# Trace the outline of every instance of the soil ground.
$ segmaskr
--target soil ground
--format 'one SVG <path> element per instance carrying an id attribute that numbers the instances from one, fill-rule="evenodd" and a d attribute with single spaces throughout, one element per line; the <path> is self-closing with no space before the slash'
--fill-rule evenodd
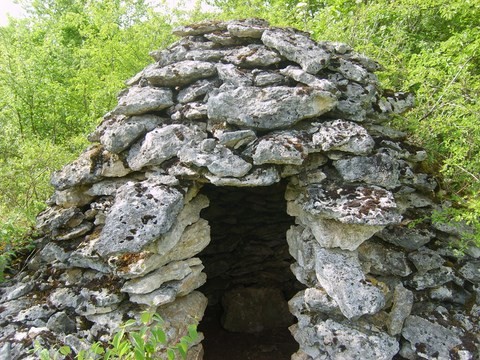
<path id="1" fill-rule="evenodd" d="M 203 332 L 205 338 L 202 342 L 204 349 L 204 360 L 289 360 L 292 354 L 298 350 L 298 345 L 287 328 L 280 328 L 251 334 L 247 333 L 236 333 L 227 331 L 222 328 L 220 321 L 222 310 L 220 306 L 209 306 L 204 317 L 199 326 L 199 331 Z"/>

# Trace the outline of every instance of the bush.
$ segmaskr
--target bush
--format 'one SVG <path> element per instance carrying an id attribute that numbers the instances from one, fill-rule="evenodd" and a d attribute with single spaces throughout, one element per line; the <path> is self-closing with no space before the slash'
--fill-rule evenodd
<path id="1" fill-rule="evenodd" d="M 127 321 L 123 324 L 107 346 L 104 346 L 99 342 L 94 343 L 89 349 L 80 351 L 74 358 L 78 360 L 108 360 L 112 359 L 133 360 L 145 360 L 166 358 L 169 360 L 175 360 L 177 352 L 185 360 L 190 346 L 196 343 L 198 339 L 197 326 L 194 324 L 188 326 L 188 335 L 183 336 L 176 344 L 170 344 L 164 330 L 164 323 L 160 315 L 151 313 L 147 311 L 142 313 L 140 318 L 141 326 L 136 328 L 137 321 L 132 319 Z M 64 346 L 50 351 L 45 348 L 37 341 L 33 351 L 41 360 L 59 359 L 63 359 L 68 356 L 71 357 L 72 353 L 70 347 Z"/>

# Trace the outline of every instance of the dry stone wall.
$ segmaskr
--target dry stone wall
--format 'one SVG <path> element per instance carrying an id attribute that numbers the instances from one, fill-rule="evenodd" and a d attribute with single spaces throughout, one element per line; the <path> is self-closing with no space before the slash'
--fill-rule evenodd
<path id="1" fill-rule="evenodd" d="M 154 308 L 166 321 L 169 339 L 179 339 L 186 331 L 186 325 L 202 319 L 208 299 L 197 289 L 208 281 L 199 253 L 211 242 L 209 221 L 201 218 L 201 211 L 209 206 L 209 198 L 200 190 L 206 183 L 218 187 L 263 187 L 286 181 L 287 212 L 296 222 L 287 230 L 286 239 L 293 262 L 290 269 L 303 287 L 289 302 L 289 310 L 299 321 L 289 328 L 300 348 L 291 359 L 478 359 L 480 300 L 479 250 L 471 248 L 464 257 L 457 257 L 447 243 L 459 236 L 458 228 L 430 224 L 430 214 L 437 206 L 434 200 L 436 184 L 432 177 L 419 171 L 427 153 L 405 142 L 406 135 L 384 125 L 393 114 L 401 114 L 414 104 L 412 95 L 381 90 L 375 72 L 381 66 L 342 43 L 312 41 L 308 34 L 292 29 L 271 27 L 264 21 L 255 19 L 229 22 L 206 22 L 174 30 L 181 39 L 166 49 L 152 52 L 155 62 L 127 81 L 128 88 L 119 95 L 118 104 L 88 138 L 93 144 L 74 161 L 52 175 L 55 191 L 46 210 L 39 215 L 37 249 L 26 269 L 0 288 L 0 359 L 32 358 L 27 351 L 36 339 L 46 347 L 65 343 L 77 352 L 97 340 L 107 340 L 126 318 L 135 318 L 145 308 Z M 202 358 L 201 342 L 191 348 L 189 358 Z"/>

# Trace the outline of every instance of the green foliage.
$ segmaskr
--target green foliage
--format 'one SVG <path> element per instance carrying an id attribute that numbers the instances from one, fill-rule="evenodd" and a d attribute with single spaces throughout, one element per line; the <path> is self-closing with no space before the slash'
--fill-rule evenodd
<path id="1" fill-rule="evenodd" d="M 188 334 L 172 344 L 167 338 L 164 328 L 164 322 L 160 315 L 146 311 L 141 314 L 140 319 L 140 326 L 137 325 L 137 321 L 133 319 L 127 320 L 124 324 L 120 326 L 120 330 L 114 335 L 110 343 L 106 346 L 99 342 L 94 343 L 86 350 L 81 350 L 74 358 L 78 360 L 112 360 L 116 359 L 129 360 L 148 360 L 164 358 L 168 358 L 168 360 L 174 360 L 178 353 L 184 359 L 186 359 L 188 348 L 196 343 L 198 339 L 197 325 L 192 324 L 187 327 Z M 69 346 L 63 346 L 57 349 L 47 350 L 37 340 L 34 344 L 33 352 L 42 360 L 57 359 L 63 359 L 67 356 L 72 356 L 72 352 Z"/>
<path id="2" fill-rule="evenodd" d="M 13 223 L 21 230 L 31 226 L 36 215 L 52 192 L 49 182 L 51 173 L 76 157 L 86 145 L 86 134 L 92 130 L 104 114 L 115 106 L 117 93 L 124 87 L 124 80 L 132 76 L 152 60 L 147 56 L 150 50 L 164 47 L 172 41 L 170 20 L 162 14 L 153 11 L 143 0 L 116 0 L 94 1 L 72 0 L 23 0 L 23 5 L 28 9 L 30 16 L 25 19 L 13 20 L 8 26 L 0 27 L 0 161 L 0 222 Z M 13 239 L 3 237 L 0 244 L 0 268 L 6 266 L 5 259 L 12 258 L 2 251 L 7 243 L 14 243 Z"/>
<path id="3" fill-rule="evenodd" d="M 32 246 L 26 234 L 28 229 L 23 226 L 17 219 L 7 219 L 7 221 L 2 222 L 0 225 L 0 282 L 5 281 L 5 273 L 9 268 L 12 262 L 20 251 L 25 250 L 30 250 Z"/>

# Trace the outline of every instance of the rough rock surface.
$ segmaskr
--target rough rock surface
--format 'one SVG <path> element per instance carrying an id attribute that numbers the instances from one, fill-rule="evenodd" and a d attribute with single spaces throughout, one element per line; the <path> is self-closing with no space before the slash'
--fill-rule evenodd
<path id="1" fill-rule="evenodd" d="M 337 103 L 334 95 L 326 91 L 279 86 L 267 88 L 261 88 L 245 86 L 211 95 L 207 103 L 209 120 L 215 123 L 224 122 L 244 128 L 258 129 L 262 130 L 283 128 L 288 127 L 302 120 L 317 117 L 333 109 Z"/>
<path id="2" fill-rule="evenodd" d="M 176 341 L 187 333 L 187 325 L 201 321 L 207 304 L 219 304 L 224 297 L 225 326 L 250 332 L 268 327 L 287 326 L 300 347 L 291 359 L 477 359 L 480 340 L 480 283 L 478 249 L 469 249 L 462 258 L 450 249 L 448 242 L 456 243 L 461 233 L 449 224 L 431 224 L 431 212 L 441 207 L 436 201 L 437 184 L 431 175 L 419 172 L 427 153 L 405 141 L 407 135 L 386 126 L 392 113 L 398 115 L 413 106 L 413 95 L 382 90 L 374 73 L 381 66 L 344 44 L 312 40 L 308 34 L 292 29 L 272 28 L 263 20 L 251 19 L 227 22 L 213 21 L 181 27 L 173 32 L 182 38 L 168 47 L 151 53 L 155 61 L 126 82 L 128 89 L 119 93 L 118 104 L 88 138 L 93 144 L 74 161 L 52 175 L 55 191 L 45 211 L 38 215 L 36 249 L 23 270 L 0 286 L 0 359 L 28 359 L 35 340 L 49 350 L 60 344 L 69 345 L 76 354 L 96 341 L 108 342 L 125 319 L 136 318 L 146 309 L 158 312 L 165 321 L 168 339 Z M 202 359 L 202 334 L 189 350 L 190 359 Z M 285 305 L 285 295 L 294 297 Z M 290 313 L 298 320 L 294 325 Z"/>

